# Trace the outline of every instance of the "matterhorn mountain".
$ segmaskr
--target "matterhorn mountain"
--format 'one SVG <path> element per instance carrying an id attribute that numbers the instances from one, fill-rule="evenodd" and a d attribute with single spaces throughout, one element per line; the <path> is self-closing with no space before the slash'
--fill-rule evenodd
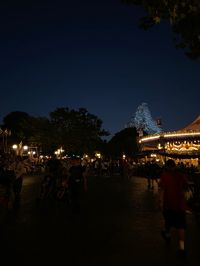
<path id="1" fill-rule="evenodd" d="M 141 103 L 143 104 L 139 105 L 136 111 L 134 116 L 132 117 L 130 122 L 128 123 L 126 127 L 135 127 L 139 133 L 144 132 L 145 132 L 148 134 L 154 134 L 159 133 L 162 131 L 160 126 L 158 125 L 157 124 L 155 120 L 154 121 L 152 117 L 147 103 Z"/>

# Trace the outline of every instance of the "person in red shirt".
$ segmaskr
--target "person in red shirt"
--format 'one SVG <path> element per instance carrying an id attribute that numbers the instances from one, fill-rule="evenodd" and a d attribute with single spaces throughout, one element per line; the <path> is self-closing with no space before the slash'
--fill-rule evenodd
<path id="1" fill-rule="evenodd" d="M 186 218 L 186 211 L 187 207 L 184 195 L 184 191 L 187 185 L 187 179 L 186 175 L 176 169 L 175 162 L 170 159 L 166 162 L 165 169 L 161 175 L 160 180 L 160 207 L 163 213 L 165 225 L 165 229 L 161 233 L 163 238 L 169 243 L 171 238 L 170 232 L 171 228 L 177 229 L 179 240 L 179 254 L 185 255 L 185 240 Z"/>

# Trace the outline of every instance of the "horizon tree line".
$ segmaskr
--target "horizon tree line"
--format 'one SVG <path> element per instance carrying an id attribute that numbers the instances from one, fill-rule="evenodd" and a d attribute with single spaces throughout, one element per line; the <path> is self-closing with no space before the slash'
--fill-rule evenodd
<path id="1" fill-rule="evenodd" d="M 155 125 L 152 121 L 151 114 L 146 103 L 143 109 L 145 103 L 142 103 L 135 112 L 135 119 L 130 123 L 128 128 L 125 128 L 118 132 L 108 141 L 104 139 L 111 134 L 108 131 L 102 128 L 103 121 L 95 115 L 88 112 L 87 108 L 80 108 L 77 110 L 66 107 L 60 107 L 49 113 L 49 117 L 34 117 L 25 112 L 19 111 L 11 112 L 3 118 L 3 125 L 1 125 L 2 130 L 7 130 L 11 133 L 8 139 L 8 145 L 21 142 L 29 146 L 37 146 L 39 150 L 41 150 L 43 154 L 53 154 L 58 147 L 62 147 L 69 154 L 75 154 L 84 155 L 82 154 L 94 155 L 95 151 L 100 151 L 106 158 L 120 158 L 124 154 L 130 157 L 136 156 L 139 150 L 137 143 L 138 137 L 138 127 L 143 128 L 147 135 L 151 131 L 145 130 L 151 127 L 155 130 Z M 138 114 L 138 109 L 142 110 Z M 141 124 L 139 126 L 139 120 Z"/>

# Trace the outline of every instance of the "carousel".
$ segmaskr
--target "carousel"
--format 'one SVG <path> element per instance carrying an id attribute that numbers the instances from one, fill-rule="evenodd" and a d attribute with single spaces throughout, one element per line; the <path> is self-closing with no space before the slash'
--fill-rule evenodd
<path id="1" fill-rule="evenodd" d="M 144 156 L 145 160 L 155 160 L 162 163 L 167 159 L 171 158 L 175 159 L 177 163 L 182 162 L 189 166 L 193 165 L 197 167 L 200 165 L 200 114 L 192 123 L 181 129 L 173 132 L 164 132 L 157 134 L 144 136 L 139 138 L 139 145 L 141 152 Z"/>

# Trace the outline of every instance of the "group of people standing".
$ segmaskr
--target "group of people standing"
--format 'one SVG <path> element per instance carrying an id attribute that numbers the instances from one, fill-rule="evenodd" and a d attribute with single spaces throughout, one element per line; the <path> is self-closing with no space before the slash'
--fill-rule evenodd
<path id="1" fill-rule="evenodd" d="M 181 256 L 185 256 L 185 240 L 186 218 L 186 212 L 188 208 L 184 193 L 186 191 L 188 184 L 188 176 L 177 168 L 173 160 L 169 159 L 161 171 L 159 170 L 159 178 L 158 182 L 159 194 L 159 205 L 163 214 L 164 222 L 164 228 L 161 233 L 164 240 L 169 244 L 171 240 L 171 229 L 177 229 L 179 241 L 178 251 Z M 87 180 L 89 168 L 87 168 L 87 164 L 83 164 L 80 158 L 72 158 L 67 164 L 63 164 L 59 159 L 51 159 L 46 163 L 41 184 L 39 196 L 40 200 L 50 197 L 55 197 L 58 199 L 66 199 L 72 208 L 73 211 L 80 212 L 81 195 L 83 191 L 87 191 Z M 14 195 L 14 201 L 19 201 L 22 188 L 23 180 L 24 175 L 29 171 L 29 165 L 22 157 L 17 156 L 14 161 L 7 163 L 4 161 L 1 165 L 0 171 L 1 181 L 7 187 L 5 195 L 8 205 L 12 192 Z M 156 176 L 155 173 L 159 169 L 151 168 L 149 167 L 147 173 L 150 180 L 152 174 Z M 148 180 L 148 186 L 152 185 Z"/>
<path id="2" fill-rule="evenodd" d="M 51 159 L 46 163 L 44 173 L 43 179 L 41 185 L 39 196 L 40 201 L 44 199 L 51 198 L 67 201 L 67 202 L 72 208 L 73 212 L 79 212 L 80 210 L 81 196 L 83 191 L 87 191 L 87 178 L 88 170 L 86 164 L 85 166 L 79 157 L 69 159 L 68 161 L 63 161 L 56 159 Z"/>
<path id="3" fill-rule="evenodd" d="M 26 174 L 30 172 L 31 166 L 31 165 L 28 159 L 21 156 L 17 156 L 13 158 L 8 157 L 2 158 L 1 157 L 0 166 L 0 185 L 3 186 L 3 192 L 1 196 L 1 203 L 7 207 L 10 208 L 15 203 L 19 203 L 22 189 L 23 179 Z"/>
<path id="4" fill-rule="evenodd" d="M 168 245 L 171 239 L 171 231 L 174 227 L 177 231 L 178 235 L 178 251 L 179 255 L 183 257 L 186 255 L 185 248 L 185 240 L 186 218 L 186 212 L 188 208 L 184 192 L 186 191 L 188 184 L 188 178 L 187 174 L 179 170 L 173 160 L 169 159 L 165 164 L 162 169 L 155 166 L 149 167 L 149 172 L 148 173 L 151 179 L 156 179 L 158 184 L 159 192 L 159 207 L 162 212 L 164 220 L 164 228 L 161 232 L 161 235 Z M 81 193 L 82 191 L 87 190 L 87 167 L 81 164 L 81 159 L 72 159 L 69 165 L 65 170 L 60 176 L 61 178 L 58 187 L 62 186 L 63 181 L 66 187 L 69 197 L 70 202 L 74 210 L 78 211 L 80 207 Z M 47 173 L 46 178 L 51 172 L 51 175 L 54 171 L 51 167 L 47 168 Z M 58 177 L 58 169 L 56 173 Z M 152 185 L 152 183 L 148 183 L 148 185 Z"/>

